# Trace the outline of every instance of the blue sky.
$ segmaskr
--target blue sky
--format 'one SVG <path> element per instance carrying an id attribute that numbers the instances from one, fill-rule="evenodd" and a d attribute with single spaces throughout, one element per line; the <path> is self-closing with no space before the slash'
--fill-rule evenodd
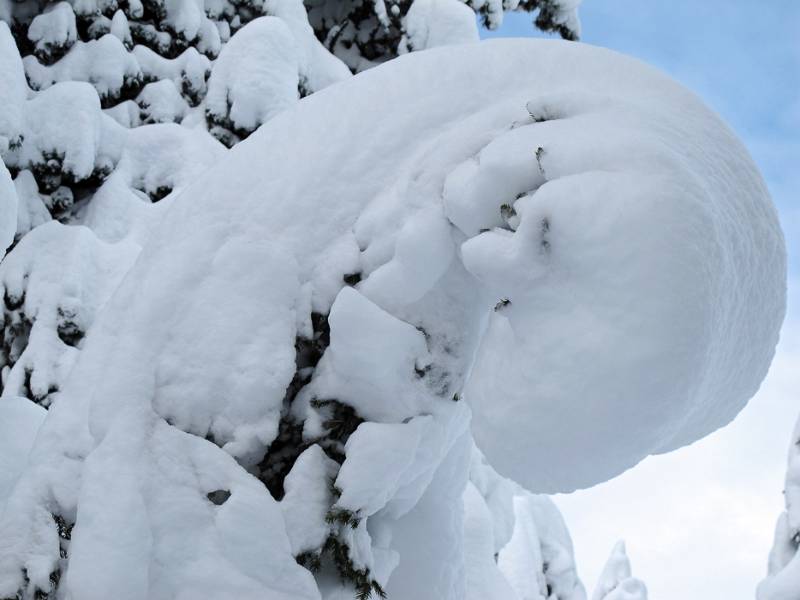
<path id="1" fill-rule="evenodd" d="M 782 507 L 783 474 L 791 429 L 800 410 L 800 204 L 797 197 L 800 190 L 800 0 L 585 0 L 581 8 L 582 42 L 611 48 L 639 58 L 663 70 L 700 95 L 740 135 L 763 172 L 780 213 L 789 252 L 789 309 L 778 353 L 763 388 L 731 425 L 691 446 L 665 456 L 652 457 L 616 479 L 586 491 L 556 498 L 573 534 L 580 573 L 590 591 L 615 540 L 625 537 L 635 573 L 648 584 L 651 600 L 753 600 L 756 583 L 764 576 L 774 523 Z M 529 14 L 510 14 L 499 31 L 482 33 L 486 36 L 518 37 L 535 35 Z"/>

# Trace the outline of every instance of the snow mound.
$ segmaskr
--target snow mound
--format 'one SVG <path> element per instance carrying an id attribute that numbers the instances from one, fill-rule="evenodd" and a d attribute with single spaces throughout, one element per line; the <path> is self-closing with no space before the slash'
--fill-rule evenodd
<path id="1" fill-rule="evenodd" d="M 756 168 L 732 133 L 692 95 L 654 70 L 606 50 L 552 41 L 507 40 L 416 52 L 315 94 L 276 116 L 222 158 L 218 166 L 175 194 L 137 261 L 89 329 L 74 369 L 55 400 L 0 524 L 0 596 L 49 588 L 49 574 L 62 570 L 58 520 L 75 524 L 60 592 L 87 600 L 120 594 L 133 598 L 214 595 L 340 599 L 385 591 L 392 597 L 421 599 L 511 598 L 543 581 L 519 574 L 527 563 L 568 598 L 582 599 L 566 536 L 547 504 L 510 499 L 510 491 L 474 459 L 472 437 L 493 468 L 535 491 L 569 490 L 611 477 L 645 457 L 689 442 L 728 422 L 755 391 L 770 363 L 784 309 L 785 254 L 775 214 Z M 492 558 L 509 543 L 521 549 L 504 558 L 505 571 Z"/>

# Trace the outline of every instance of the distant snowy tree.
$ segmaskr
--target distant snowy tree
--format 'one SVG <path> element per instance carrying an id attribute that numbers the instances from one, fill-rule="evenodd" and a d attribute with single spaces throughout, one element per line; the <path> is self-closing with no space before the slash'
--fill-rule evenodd
<path id="1" fill-rule="evenodd" d="M 599 579 L 592 600 L 647 600 L 648 596 L 646 587 L 644 583 L 632 576 L 630 562 L 627 555 L 624 542 L 620 541 L 615 545 Z"/>
<path id="2" fill-rule="evenodd" d="M 422 28 L 445 36 L 464 29 L 462 25 L 469 13 L 463 9 L 468 7 L 480 15 L 483 25 L 494 30 L 502 24 L 504 13 L 508 11 L 536 12 L 535 24 L 540 30 L 557 32 L 564 39 L 577 40 L 580 34 L 580 26 L 577 15 L 578 7 L 582 0 L 464 0 L 333 0 L 305 0 L 310 22 L 318 38 L 354 71 L 360 71 L 410 50 L 417 50 L 429 47 L 419 33 Z"/>
<path id="3" fill-rule="evenodd" d="M 8 328 L 11 333 L 0 424 L 29 435 L 0 437 L 0 453 L 14 466 L 0 491 L 0 597 L 102 599 L 241 598 L 348 600 L 385 596 L 397 600 L 584 600 L 568 535 L 553 503 L 537 494 L 570 490 L 608 479 L 645 457 L 692 442 L 732 419 L 758 387 L 772 358 L 785 306 L 785 252 L 777 218 L 757 169 L 735 137 L 695 96 L 643 64 L 593 47 L 539 40 L 476 43 L 411 54 L 329 88 L 273 117 L 260 100 L 286 97 L 241 75 L 240 62 L 270 46 L 253 32 L 287 33 L 268 16 L 240 28 L 218 80 L 214 65 L 194 130 L 186 122 L 125 128 L 102 110 L 97 88 L 87 82 L 61 82 L 19 101 L 25 126 L 9 154 L 17 161 L 36 155 L 36 124 L 57 113 L 53 98 L 63 99 L 81 127 L 65 128 L 63 155 L 44 173 L 17 166 L 16 201 L 31 189 L 46 207 L 37 177 L 57 178 L 77 196 L 73 180 L 104 164 L 102 184 L 69 212 L 81 226 L 47 223 L 26 234 L 2 263 Z M 267 121 L 230 154 L 206 133 L 206 107 L 212 106 L 216 125 L 233 133 Z M 422 42 L 447 38 L 444 31 L 420 28 Z M 69 251 L 93 256 L 72 272 Z M 29 388 L 50 411 L 20 399 Z M 301 82 L 282 69 L 275 81 Z M 46 350 L 57 339 L 62 356 Z"/>
<path id="4" fill-rule="evenodd" d="M 800 419 L 793 432 L 788 455 L 788 461 L 784 493 L 786 510 L 779 517 L 775 529 L 774 544 L 769 556 L 768 569 L 768 577 L 758 585 L 757 600 L 795 600 L 800 598 Z"/>

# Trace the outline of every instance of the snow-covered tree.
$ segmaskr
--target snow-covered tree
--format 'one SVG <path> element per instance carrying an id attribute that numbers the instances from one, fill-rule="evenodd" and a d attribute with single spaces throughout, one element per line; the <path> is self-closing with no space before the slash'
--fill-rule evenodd
<path id="1" fill-rule="evenodd" d="M 800 419 L 794 429 L 790 445 L 784 493 L 786 510 L 779 517 L 775 529 L 774 544 L 769 556 L 767 578 L 758 585 L 757 600 L 794 600 L 800 597 L 800 524 Z"/>
<path id="2" fill-rule="evenodd" d="M 620 541 L 615 545 L 598 581 L 592 600 L 647 600 L 648 596 L 646 587 L 643 582 L 632 576 L 630 563 L 626 550 L 624 542 Z"/>
<path id="3" fill-rule="evenodd" d="M 113 168 L 81 217 L 118 243 L 145 244 L 120 284 L 105 284 L 119 272 L 98 262 L 83 274 L 86 286 L 110 291 L 90 324 L 64 330 L 85 332 L 74 366 L 66 369 L 43 422 L 42 409 L 9 399 L 7 420 L 36 437 L 2 439 L 0 452 L 18 467 L 0 494 L 0 596 L 143 599 L 256 597 L 339 600 L 380 596 L 405 599 L 584 600 L 566 532 L 553 506 L 536 493 L 573 490 L 612 477 L 648 455 L 689 443 L 729 421 L 756 390 L 772 358 L 785 304 L 785 250 L 775 213 L 756 167 L 732 133 L 689 92 L 643 64 L 600 49 L 552 41 L 515 40 L 416 52 L 339 83 L 273 117 L 205 174 L 202 157 L 225 151 L 215 141 L 201 158 L 183 160 L 194 144 L 168 148 L 167 138 L 140 146 L 128 141 L 168 127 L 206 134 L 177 125 L 110 126 L 101 112 L 93 152 L 66 154 L 60 163 L 86 172 L 109 142 Z M 23 276 L 40 256 L 25 250 L 22 239 L 9 257 L 10 303 L 24 329 L 43 294 L 26 291 L 39 279 Z M 182 177 L 161 202 L 127 206 L 124 191 L 176 172 Z M 60 284 L 64 297 L 84 289 L 59 271 L 36 286 Z M 242 43 L 256 53 L 262 39 Z M 262 96 L 249 88 L 236 99 Z M 242 81 L 234 72 L 219 85 Z"/>

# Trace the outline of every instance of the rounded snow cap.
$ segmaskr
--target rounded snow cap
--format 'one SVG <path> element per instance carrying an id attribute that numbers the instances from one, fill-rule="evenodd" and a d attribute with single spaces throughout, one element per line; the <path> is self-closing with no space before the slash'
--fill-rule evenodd
<path id="1" fill-rule="evenodd" d="M 17 226 L 17 222 L 18 202 L 15 189 L 9 173 L 2 160 L 0 160 L 0 259 L 4 256 L 7 248 L 12 244 Z"/>

